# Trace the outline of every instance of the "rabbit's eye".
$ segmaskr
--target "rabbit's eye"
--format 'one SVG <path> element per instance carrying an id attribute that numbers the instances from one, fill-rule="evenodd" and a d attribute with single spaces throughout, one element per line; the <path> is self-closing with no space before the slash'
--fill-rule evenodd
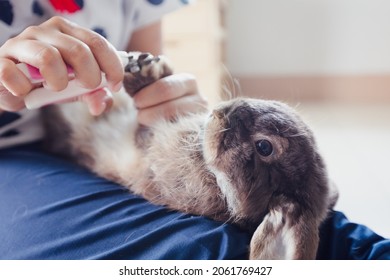
<path id="1" fill-rule="evenodd" d="M 270 141 L 263 139 L 261 140 L 260 140 L 255 143 L 256 145 L 257 152 L 262 156 L 266 157 L 271 155 L 273 151 L 273 147 Z"/>

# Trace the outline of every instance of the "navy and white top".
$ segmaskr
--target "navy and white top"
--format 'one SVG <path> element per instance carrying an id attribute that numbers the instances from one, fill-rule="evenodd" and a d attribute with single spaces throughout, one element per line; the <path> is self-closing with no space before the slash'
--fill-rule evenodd
<path id="1" fill-rule="evenodd" d="M 38 25 L 53 16 L 59 15 L 82 26 L 95 31 L 109 40 L 118 50 L 122 50 L 126 49 L 132 33 L 139 28 L 143 27 L 160 19 L 163 15 L 180 7 L 190 2 L 190 0 L 0 0 L 0 45 L 10 38 L 20 33 L 27 27 L 33 25 Z M 23 110 L 17 113 L 0 113 L 0 148 L 26 143 L 39 140 L 43 136 L 43 132 L 37 111 L 31 110 Z"/>

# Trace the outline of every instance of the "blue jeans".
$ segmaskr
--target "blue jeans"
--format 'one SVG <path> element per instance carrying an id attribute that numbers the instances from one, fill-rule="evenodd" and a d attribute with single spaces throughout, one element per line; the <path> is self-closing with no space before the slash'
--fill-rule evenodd
<path id="1" fill-rule="evenodd" d="M 0 151 L 0 259 L 245 259 L 251 235 L 234 226 L 220 223 L 201 217 L 183 214 L 153 205 L 116 184 L 95 176 L 86 170 L 71 163 L 41 151 L 38 143 Z M 333 212 L 321 228 L 321 240 L 317 259 L 390 259 L 390 241 L 379 236 L 365 226 L 352 223 L 340 212 Z"/>

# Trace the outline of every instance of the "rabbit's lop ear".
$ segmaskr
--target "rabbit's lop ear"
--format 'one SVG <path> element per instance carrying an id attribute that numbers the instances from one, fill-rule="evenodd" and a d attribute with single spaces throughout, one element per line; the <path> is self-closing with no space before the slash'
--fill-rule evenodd
<path id="1" fill-rule="evenodd" d="M 312 217 L 295 204 L 296 203 L 287 203 L 277 206 L 268 213 L 256 230 L 252 238 L 250 246 L 250 259 L 315 259 L 319 240 L 318 233 L 318 227 L 319 223 L 316 218 Z"/>

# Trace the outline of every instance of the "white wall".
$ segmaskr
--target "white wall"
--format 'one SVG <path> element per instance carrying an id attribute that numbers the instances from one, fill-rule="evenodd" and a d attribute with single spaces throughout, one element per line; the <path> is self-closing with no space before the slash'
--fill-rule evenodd
<path id="1" fill-rule="evenodd" d="M 320 74 L 373 74 L 390 73 L 390 0 L 229 0 L 227 19 L 227 66 L 234 75 L 259 75 Z"/>

